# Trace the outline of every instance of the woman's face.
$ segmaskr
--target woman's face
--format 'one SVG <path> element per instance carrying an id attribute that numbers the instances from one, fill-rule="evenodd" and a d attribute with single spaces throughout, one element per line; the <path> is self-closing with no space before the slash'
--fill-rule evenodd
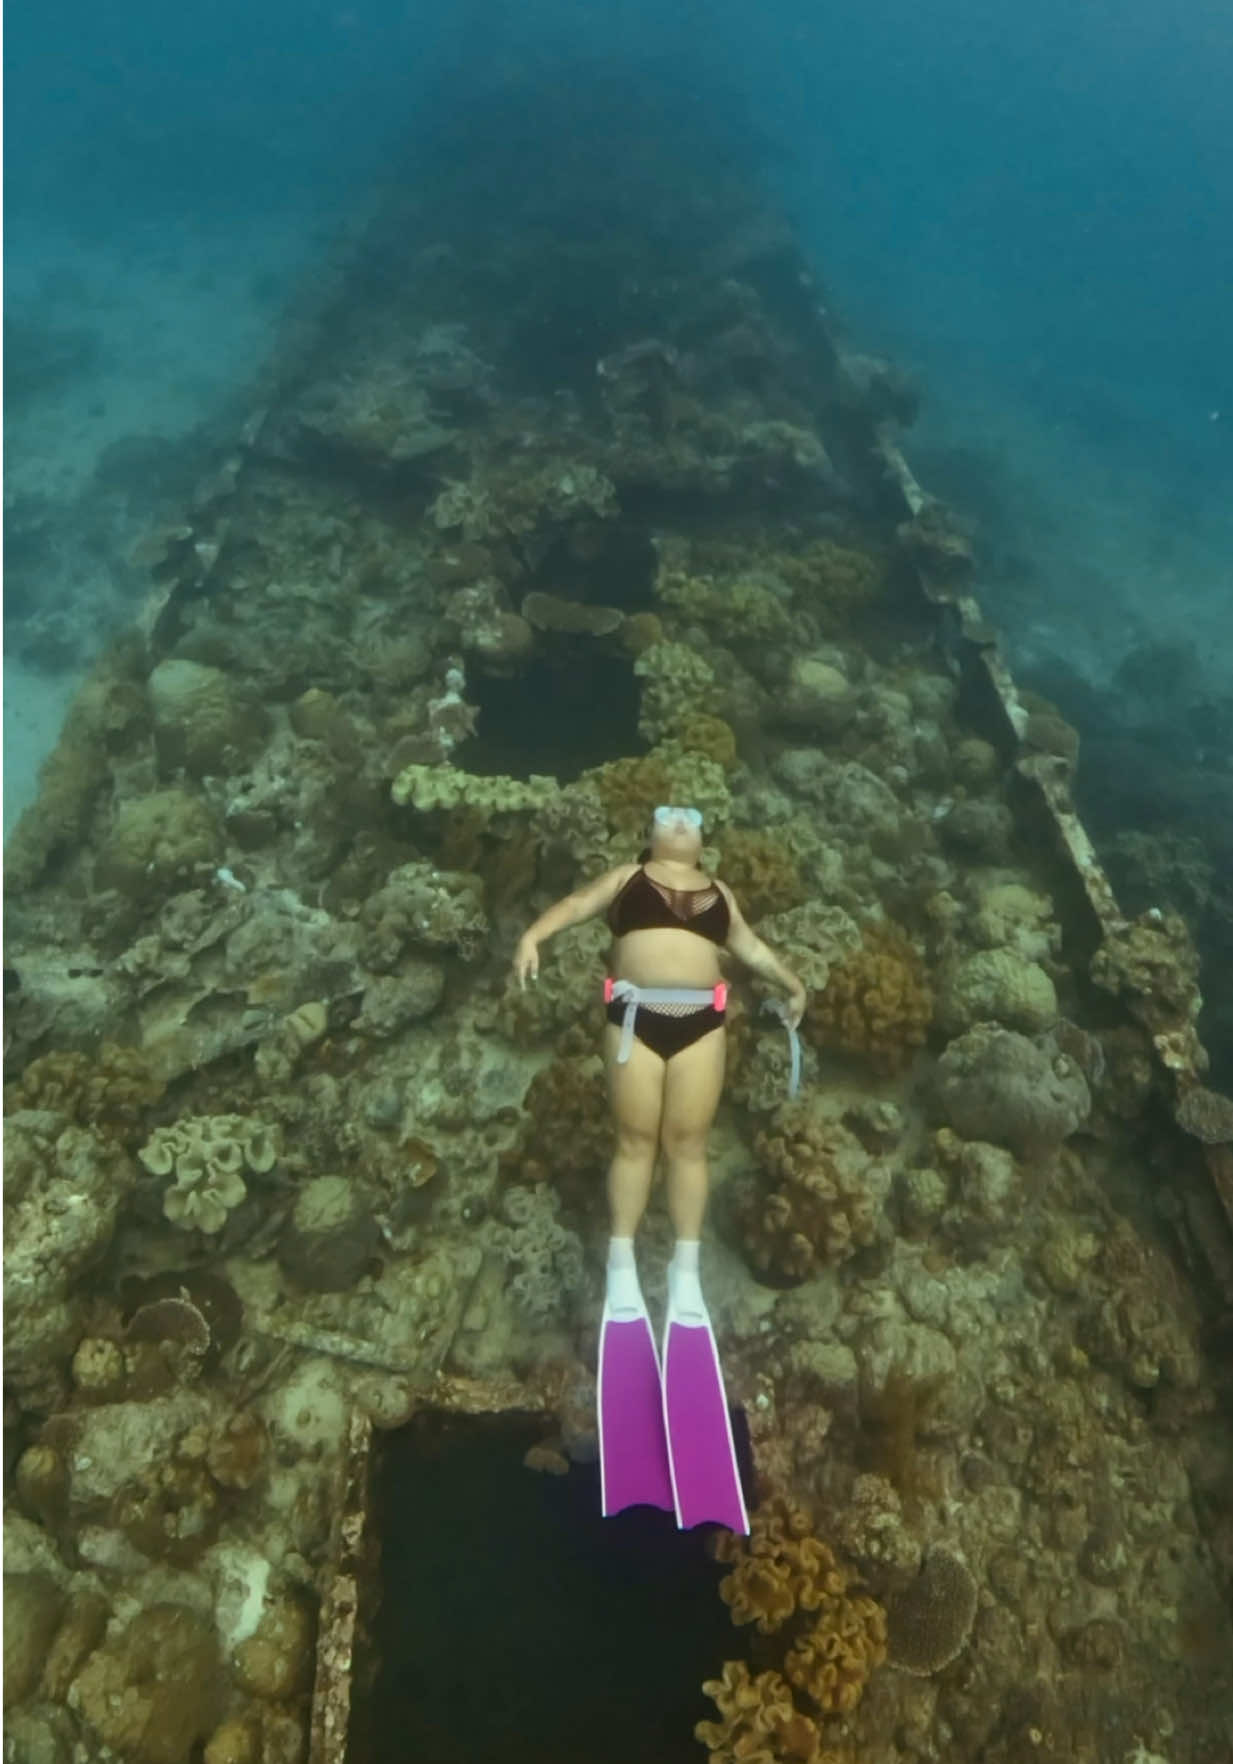
<path id="1" fill-rule="evenodd" d="M 702 832 L 683 816 L 673 816 L 666 820 L 655 819 L 652 824 L 649 841 L 653 858 L 696 865 L 702 849 Z"/>

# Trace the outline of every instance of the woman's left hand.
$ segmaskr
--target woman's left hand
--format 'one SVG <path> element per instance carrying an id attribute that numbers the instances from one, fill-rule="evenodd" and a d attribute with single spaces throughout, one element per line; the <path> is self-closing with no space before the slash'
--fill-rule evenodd
<path id="1" fill-rule="evenodd" d="M 805 1011 L 807 1000 L 807 993 L 803 984 L 797 981 L 791 989 L 787 1002 L 787 1020 L 790 1026 L 794 1029 L 798 1027 Z"/>

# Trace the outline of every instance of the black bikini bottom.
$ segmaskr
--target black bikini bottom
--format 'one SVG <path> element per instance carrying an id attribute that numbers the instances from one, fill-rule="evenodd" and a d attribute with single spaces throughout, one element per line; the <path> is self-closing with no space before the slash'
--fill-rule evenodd
<path id="1" fill-rule="evenodd" d="M 672 1015 L 638 1006 L 634 1020 L 634 1033 L 637 1039 L 666 1061 L 725 1022 L 724 1013 L 713 1006 L 704 1006 L 686 1015 Z M 620 1028 L 623 1022 L 626 1006 L 621 1000 L 613 999 L 606 1008 L 607 1021 Z"/>

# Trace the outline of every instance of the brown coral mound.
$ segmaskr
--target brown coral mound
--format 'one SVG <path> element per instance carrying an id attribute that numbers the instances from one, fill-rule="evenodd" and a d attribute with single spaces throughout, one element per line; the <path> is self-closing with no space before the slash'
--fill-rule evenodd
<path id="1" fill-rule="evenodd" d="M 92 1654 L 76 1680 L 74 1695 L 79 1713 L 108 1748 L 136 1764 L 179 1764 L 210 1731 L 218 1717 L 222 1686 L 216 1641 L 210 1628 L 191 1609 L 161 1602 L 138 1613 L 123 1632 Z"/>
<path id="2" fill-rule="evenodd" d="M 737 757 L 736 736 L 730 724 L 717 716 L 702 712 L 696 712 L 685 717 L 672 732 L 672 739 L 689 754 L 697 754 L 712 760 L 727 772 L 735 768 Z"/>
<path id="3" fill-rule="evenodd" d="M 644 836 L 648 828 L 651 810 L 656 803 L 672 800 L 672 779 L 669 765 L 661 753 L 653 752 L 643 756 L 616 760 L 599 767 L 589 775 L 598 791 L 609 824 L 613 832 L 631 838 Z"/>
<path id="4" fill-rule="evenodd" d="M 84 1126 L 94 1127 L 111 1136 L 135 1143 L 141 1135 L 135 1133 L 147 1110 L 161 1099 L 165 1083 L 151 1071 L 147 1057 L 138 1049 L 104 1042 L 96 1060 L 84 1053 L 55 1050 L 32 1061 L 18 1079 L 4 1086 L 4 1113 L 8 1115 L 26 1109 L 55 1111 Z"/>
<path id="5" fill-rule="evenodd" d="M 865 929 L 862 947 L 832 969 L 826 988 L 811 1000 L 802 1025 L 808 1037 L 820 1048 L 865 1057 L 880 1075 L 892 1075 L 908 1064 L 914 1050 L 923 1044 L 933 1013 L 933 999 L 921 958 L 900 928 L 888 922 Z"/>
<path id="6" fill-rule="evenodd" d="M 820 1114 L 812 1097 L 781 1104 L 768 1127 L 755 1136 L 754 1149 L 763 1175 L 777 1185 L 769 1192 L 750 1188 L 744 1201 L 735 1203 L 750 1261 L 757 1270 L 789 1282 L 804 1280 L 821 1267 L 843 1261 L 876 1240 L 880 1210 L 879 1186 L 870 1180 L 870 1159 L 861 1144 L 845 1126 Z"/>
<path id="7" fill-rule="evenodd" d="M 525 1129 L 519 1146 L 502 1160 L 506 1175 L 528 1182 L 595 1176 L 603 1171 L 610 1157 L 612 1136 L 601 1061 L 595 1056 L 556 1059 L 535 1073 L 524 1098 Z"/>
<path id="8" fill-rule="evenodd" d="M 887 1614 L 886 1634 L 891 1662 L 909 1674 L 929 1677 L 953 1661 L 965 1647 L 976 1612 L 977 1588 L 973 1576 L 960 1558 L 945 1548 L 936 1548 L 928 1554 L 916 1579 L 893 1601 Z"/>
<path id="9" fill-rule="evenodd" d="M 733 890 L 747 919 L 756 919 L 770 912 L 784 911 L 801 904 L 807 898 L 807 891 L 792 854 L 780 837 L 768 832 L 744 829 L 724 832 L 721 848 L 720 869 L 723 879 Z"/>

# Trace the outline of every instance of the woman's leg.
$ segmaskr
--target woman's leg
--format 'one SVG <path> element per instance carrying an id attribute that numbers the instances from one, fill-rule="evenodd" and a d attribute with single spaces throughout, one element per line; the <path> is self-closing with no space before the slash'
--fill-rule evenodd
<path id="1" fill-rule="evenodd" d="M 707 1142 L 722 1090 L 725 1060 L 725 1036 L 722 1028 L 715 1028 L 675 1055 L 665 1064 L 660 1139 L 667 1162 L 667 1197 L 669 1211 L 678 1239 L 699 1240 L 708 1193 Z"/>
<path id="2" fill-rule="evenodd" d="M 616 1058 L 621 1031 L 611 1023 L 605 1029 L 605 1053 L 609 1091 L 616 1131 L 616 1145 L 608 1175 L 607 1189 L 610 1209 L 612 1237 L 632 1239 L 647 1205 L 658 1145 L 666 1066 L 661 1057 L 634 1038 L 628 1061 L 620 1065 Z"/>

